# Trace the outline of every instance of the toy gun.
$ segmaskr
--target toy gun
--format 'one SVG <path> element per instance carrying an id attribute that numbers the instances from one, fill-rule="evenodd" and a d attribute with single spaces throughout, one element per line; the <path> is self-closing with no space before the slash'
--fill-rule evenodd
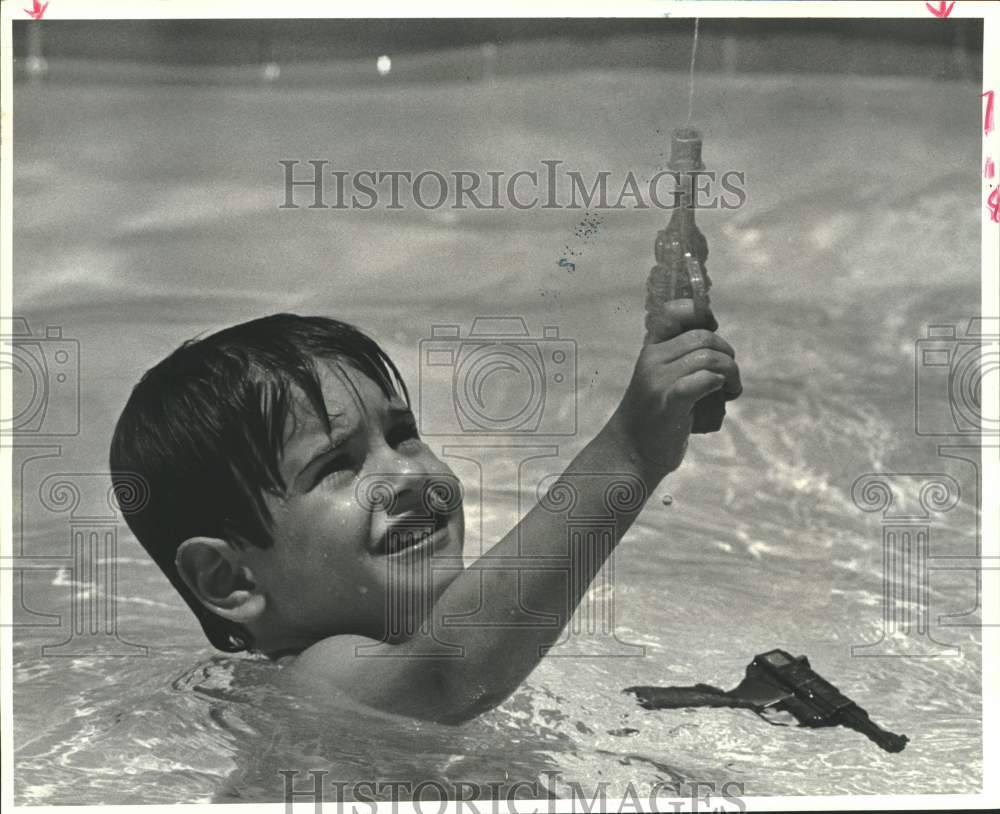
<path id="1" fill-rule="evenodd" d="M 701 158 L 702 139 L 699 131 L 687 127 L 673 131 L 668 167 L 675 172 L 678 188 L 673 212 L 667 227 L 657 233 L 654 249 L 656 264 L 650 271 L 647 284 L 645 345 L 663 334 L 663 304 L 674 299 L 693 299 L 696 317 L 701 327 L 712 330 L 716 327 L 710 316 L 708 291 L 712 285 L 704 265 L 708 254 L 707 241 L 695 223 L 694 180 L 693 172 L 705 170 Z M 720 430 L 725 414 L 725 396 L 719 391 L 702 398 L 694 407 L 692 433 L 708 433 Z"/>
<path id="2" fill-rule="evenodd" d="M 734 689 L 728 692 L 702 683 L 689 687 L 629 687 L 622 691 L 634 693 L 639 704 L 647 709 L 698 707 L 719 707 L 746 708 L 760 714 L 769 709 L 788 712 L 803 726 L 812 727 L 844 726 L 863 734 L 887 752 L 901 752 L 909 739 L 883 729 L 873 722 L 865 711 L 812 669 L 806 656 L 793 657 L 785 651 L 776 649 L 755 657 L 746 670 L 745 679 Z"/>

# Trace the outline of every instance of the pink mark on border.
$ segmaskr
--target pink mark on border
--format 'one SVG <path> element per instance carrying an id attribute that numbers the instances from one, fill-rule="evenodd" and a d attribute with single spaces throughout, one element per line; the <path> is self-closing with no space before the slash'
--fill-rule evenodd
<path id="1" fill-rule="evenodd" d="M 990 195 L 988 196 L 986 206 L 990 213 L 990 220 L 996 223 L 1000 223 L 1000 188 L 994 187 Z"/>
<path id="2" fill-rule="evenodd" d="M 929 3 L 925 2 L 925 5 L 932 15 L 939 18 L 947 18 L 950 14 L 955 4 L 954 0 L 949 4 L 944 1 L 946 0 L 940 0 L 936 8 Z"/>
<path id="3" fill-rule="evenodd" d="M 995 94 L 992 89 L 981 94 L 981 97 L 986 97 L 986 107 L 984 115 L 984 122 L 983 126 L 985 135 L 989 135 L 994 128 L 994 98 Z"/>
<path id="4" fill-rule="evenodd" d="M 44 3 L 40 3 L 39 0 L 33 0 L 33 5 L 32 9 L 21 9 L 33 19 L 37 20 L 41 20 L 49 4 L 48 0 Z"/>
<path id="5" fill-rule="evenodd" d="M 992 179 L 995 174 L 995 166 L 993 158 L 988 156 L 985 163 L 984 170 L 984 177 L 987 179 Z"/>

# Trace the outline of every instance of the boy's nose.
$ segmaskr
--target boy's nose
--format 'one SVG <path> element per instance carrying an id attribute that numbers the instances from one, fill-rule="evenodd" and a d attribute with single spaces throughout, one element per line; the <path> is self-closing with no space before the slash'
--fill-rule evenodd
<path id="1" fill-rule="evenodd" d="M 389 514 L 418 513 L 424 516 L 449 513 L 455 510 L 462 502 L 461 486 L 454 476 L 438 472 L 410 472 L 400 480 L 398 497 L 393 508 L 389 510 Z"/>
<path id="2" fill-rule="evenodd" d="M 431 471 L 412 466 L 402 471 L 369 474 L 361 482 L 358 489 L 360 501 L 371 511 L 385 511 L 389 516 L 412 513 L 430 517 L 435 514 L 446 514 L 456 510 L 461 505 L 463 496 L 460 483 L 455 476 L 445 472 Z"/>

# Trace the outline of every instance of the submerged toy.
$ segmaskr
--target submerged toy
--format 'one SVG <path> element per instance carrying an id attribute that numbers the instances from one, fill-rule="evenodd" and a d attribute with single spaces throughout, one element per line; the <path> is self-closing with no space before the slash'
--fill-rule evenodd
<path id="1" fill-rule="evenodd" d="M 676 175 L 678 191 L 672 216 L 666 228 L 658 232 L 654 247 L 656 264 L 650 271 L 647 283 L 646 316 L 646 345 L 662 334 L 663 304 L 674 299 L 693 299 L 696 316 L 702 327 L 712 330 L 717 326 L 710 324 L 708 293 L 711 283 L 704 265 L 708 254 L 707 241 L 695 223 L 694 186 L 697 176 L 692 174 L 705 169 L 701 159 L 702 138 L 699 130 L 683 128 L 673 131 L 671 142 L 671 154 L 668 166 Z M 694 407 L 692 433 L 708 433 L 720 430 L 725 414 L 725 396 L 719 391 L 701 399 Z"/>
<path id="2" fill-rule="evenodd" d="M 755 657 L 746 670 L 745 678 L 734 690 L 726 691 L 702 683 L 689 687 L 657 687 L 633 686 L 622 691 L 635 694 L 640 705 L 650 710 L 708 706 L 713 707 L 745 708 L 761 714 L 768 709 L 788 712 L 804 727 L 823 727 L 841 725 L 862 733 L 885 751 L 901 752 L 909 739 L 883 729 L 873 722 L 865 711 L 813 670 L 805 656 L 793 657 L 785 651 L 776 649 Z"/>

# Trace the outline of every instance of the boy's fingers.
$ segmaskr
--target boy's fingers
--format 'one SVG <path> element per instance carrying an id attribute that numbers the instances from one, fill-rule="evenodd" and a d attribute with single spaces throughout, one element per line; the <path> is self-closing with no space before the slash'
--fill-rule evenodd
<path id="1" fill-rule="evenodd" d="M 737 399 L 742 394 L 743 390 L 741 381 L 737 381 L 735 387 L 727 386 L 724 390 L 724 401 L 731 401 Z"/>
<path id="2" fill-rule="evenodd" d="M 707 348 L 699 348 L 674 361 L 671 366 L 679 370 L 676 380 L 699 371 L 703 370 L 718 374 L 724 378 L 723 389 L 729 398 L 736 398 L 742 391 L 739 369 L 733 358 L 723 352 Z"/>
<path id="3" fill-rule="evenodd" d="M 690 299 L 680 299 L 667 302 L 646 312 L 647 343 L 656 343 L 666 341 L 686 331 L 694 329 L 705 329 L 713 332 L 719 326 L 710 308 L 706 308 L 706 319 L 700 319 L 696 312 L 694 301 Z"/>
<path id="4" fill-rule="evenodd" d="M 674 394 L 686 405 L 693 406 L 696 402 L 716 391 L 722 389 L 726 383 L 726 376 L 709 370 L 700 369 L 681 378 L 674 384 Z"/>
<path id="5" fill-rule="evenodd" d="M 690 353 L 703 349 L 715 350 L 735 359 L 735 352 L 731 345 L 723 338 L 717 334 L 706 330 L 696 329 L 687 331 L 671 340 L 659 343 L 652 352 L 658 360 L 664 363 L 669 363 Z"/>

